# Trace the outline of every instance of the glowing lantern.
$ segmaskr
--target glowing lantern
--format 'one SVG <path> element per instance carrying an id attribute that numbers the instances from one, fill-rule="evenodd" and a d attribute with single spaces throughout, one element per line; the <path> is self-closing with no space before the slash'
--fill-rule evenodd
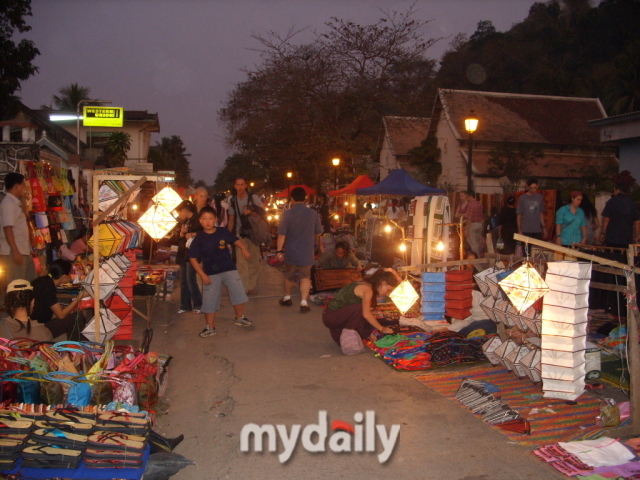
<path id="1" fill-rule="evenodd" d="M 176 226 L 177 222 L 168 210 L 163 205 L 153 205 L 138 219 L 138 223 L 149 235 L 153 239 L 158 240 L 162 238 Z"/>
<path id="2" fill-rule="evenodd" d="M 533 266 L 529 264 L 525 264 L 498 283 L 508 297 L 517 311 L 521 313 L 528 309 L 534 303 L 548 292 L 549 288 L 545 282 Z"/>
<path id="3" fill-rule="evenodd" d="M 166 187 L 156 194 L 153 198 L 154 203 L 161 205 L 166 208 L 169 212 L 173 211 L 182 201 L 182 199 L 177 192 L 167 185 Z"/>
<path id="4" fill-rule="evenodd" d="M 389 296 L 402 315 L 406 313 L 420 297 L 413 286 L 408 280 L 404 280 L 395 288 Z"/>

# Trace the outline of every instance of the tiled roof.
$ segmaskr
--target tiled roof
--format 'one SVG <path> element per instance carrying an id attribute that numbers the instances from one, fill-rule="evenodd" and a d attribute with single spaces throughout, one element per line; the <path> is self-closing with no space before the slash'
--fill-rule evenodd
<path id="1" fill-rule="evenodd" d="M 158 113 L 149 113 L 145 110 L 146 111 L 140 111 L 126 110 L 125 108 L 124 115 L 125 121 L 145 121 L 158 122 Z"/>
<path id="2" fill-rule="evenodd" d="M 479 120 L 478 128 L 473 136 L 477 141 L 516 142 L 559 145 L 592 146 L 601 145 L 598 130 L 589 127 L 588 120 L 607 116 L 598 99 L 561 97 L 450 90 L 440 89 L 438 98 L 445 110 L 443 119 L 447 118 L 459 139 L 467 139 L 467 134 L 464 127 L 464 119 L 473 109 Z"/>
<path id="3" fill-rule="evenodd" d="M 589 155 L 587 154 L 581 155 L 557 153 L 546 153 L 543 158 L 538 160 L 536 164 L 530 167 L 530 175 L 534 177 L 547 178 L 578 178 L 584 176 L 586 170 L 590 167 L 602 168 L 608 164 L 613 164 L 617 165 L 617 160 L 613 154 L 602 153 Z M 489 159 L 491 155 L 489 151 L 485 150 L 474 150 L 473 155 L 473 161 L 474 167 L 478 175 L 488 175 L 490 167 Z M 463 152 L 466 160 L 466 151 Z"/>
<path id="4" fill-rule="evenodd" d="M 394 155 L 407 155 L 408 151 L 416 147 L 420 146 L 421 142 L 426 138 L 430 123 L 430 118 L 410 117 L 387 116 L 382 118 L 385 128 L 385 134 L 388 140 Z"/>

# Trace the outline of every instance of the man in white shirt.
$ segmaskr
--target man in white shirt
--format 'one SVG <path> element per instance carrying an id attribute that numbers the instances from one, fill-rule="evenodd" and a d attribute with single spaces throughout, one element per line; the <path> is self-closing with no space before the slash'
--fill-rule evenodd
<path id="1" fill-rule="evenodd" d="M 18 173 L 11 172 L 6 175 L 4 180 L 6 196 L 0 204 L 0 265 L 4 271 L 5 279 L 7 283 L 15 279 L 23 279 L 32 280 L 36 277 L 35 267 L 31 255 L 31 247 L 28 227 L 26 217 L 21 200 L 26 188 L 25 177 Z M 0 292 L 0 296 L 4 297 L 4 292 Z"/>

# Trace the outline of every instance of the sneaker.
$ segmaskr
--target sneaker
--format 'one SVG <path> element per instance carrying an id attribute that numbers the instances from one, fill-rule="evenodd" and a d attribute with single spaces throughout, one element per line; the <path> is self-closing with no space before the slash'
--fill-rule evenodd
<path id="1" fill-rule="evenodd" d="M 200 333 L 199 336 L 203 338 L 209 337 L 215 335 L 216 333 L 216 329 L 214 328 L 216 327 L 212 328 L 207 325 Z"/>
<path id="2" fill-rule="evenodd" d="M 201 309 L 194 309 L 193 312 L 199 314 L 201 313 Z"/>
<path id="3" fill-rule="evenodd" d="M 234 325 L 246 327 L 252 326 L 252 322 L 245 317 L 243 316 L 239 319 L 235 319 L 234 323 L 236 324 Z"/>
<path id="4" fill-rule="evenodd" d="M 177 313 L 180 314 L 186 313 L 190 311 L 191 310 L 185 309 L 179 309 Z"/>

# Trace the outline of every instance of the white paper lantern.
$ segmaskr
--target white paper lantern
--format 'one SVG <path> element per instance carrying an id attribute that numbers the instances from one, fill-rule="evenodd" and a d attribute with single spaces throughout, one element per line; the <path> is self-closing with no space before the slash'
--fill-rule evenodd
<path id="1" fill-rule="evenodd" d="M 113 293 L 117 286 L 118 281 L 111 277 L 101 266 L 98 270 L 99 272 L 99 277 L 100 287 L 99 296 L 100 300 L 104 300 Z M 83 287 L 91 296 L 95 298 L 94 291 L 94 276 L 95 272 L 93 269 L 81 283 Z"/>
<path id="2" fill-rule="evenodd" d="M 489 288 L 487 284 L 486 278 L 489 274 L 494 272 L 495 268 L 492 267 L 482 271 L 474 275 L 477 284 L 480 290 L 484 296 L 490 295 Z"/>
<path id="3" fill-rule="evenodd" d="M 529 264 L 524 264 L 508 276 L 498 283 L 517 311 L 523 312 L 533 305 L 537 300 L 545 295 L 549 290 L 548 286 L 533 266 Z"/>
<path id="4" fill-rule="evenodd" d="M 503 344 L 502 340 L 498 336 L 494 336 L 484 343 L 482 347 L 483 352 L 487 358 L 491 363 L 491 364 L 495 366 L 501 363 L 501 358 L 495 354 L 495 350 Z"/>
<path id="5" fill-rule="evenodd" d="M 172 188 L 166 185 L 161 191 L 156 194 L 153 198 L 154 203 L 161 205 L 165 208 L 170 212 L 174 210 L 182 201 L 182 199 L 178 193 Z"/>
<path id="6" fill-rule="evenodd" d="M 389 296 L 402 315 L 406 313 L 420 297 L 413 286 L 408 280 L 404 280 L 391 292 Z"/>
<path id="7" fill-rule="evenodd" d="M 523 344 L 513 350 L 504 358 L 504 363 L 509 366 L 509 370 L 513 371 L 519 378 L 523 378 L 528 375 L 525 370 L 522 366 L 522 361 L 525 356 L 531 352 L 532 348 L 526 344 Z"/>
<path id="8" fill-rule="evenodd" d="M 100 308 L 100 331 L 99 336 L 101 344 L 110 339 L 115 335 L 121 322 L 120 318 L 108 308 Z M 89 340 L 94 341 L 96 329 L 95 324 L 95 315 L 87 324 L 81 333 Z"/>
<path id="9" fill-rule="evenodd" d="M 162 239 L 163 237 L 177 225 L 177 221 L 165 207 L 161 205 L 152 205 L 138 220 L 138 224 L 148 233 L 150 237 L 156 240 Z"/>
<path id="10" fill-rule="evenodd" d="M 535 384 L 541 381 L 541 349 L 537 348 L 534 348 L 521 360 L 520 365 L 524 372 L 531 381 Z"/>
<path id="11" fill-rule="evenodd" d="M 497 276 L 507 271 L 504 269 L 499 269 L 491 273 L 486 276 L 486 281 L 490 294 L 496 299 L 503 298 L 503 294 L 501 289 L 498 283 L 499 281 Z"/>
<path id="12" fill-rule="evenodd" d="M 500 358 L 500 362 L 506 369 L 511 371 L 510 365 L 506 363 L 504 359 L 515 349 L 519 346 L 511 339 L 509 339 L 503 343 L 493 352 Z"/>
<path id="13" fill-rule="evenodd" d="M 480 306 L 489 319 L 497 323 L 500 321 L 496 319 L 494 308 L 496 301 L 493 297 L 489 295 L 481 302 Z"/>

